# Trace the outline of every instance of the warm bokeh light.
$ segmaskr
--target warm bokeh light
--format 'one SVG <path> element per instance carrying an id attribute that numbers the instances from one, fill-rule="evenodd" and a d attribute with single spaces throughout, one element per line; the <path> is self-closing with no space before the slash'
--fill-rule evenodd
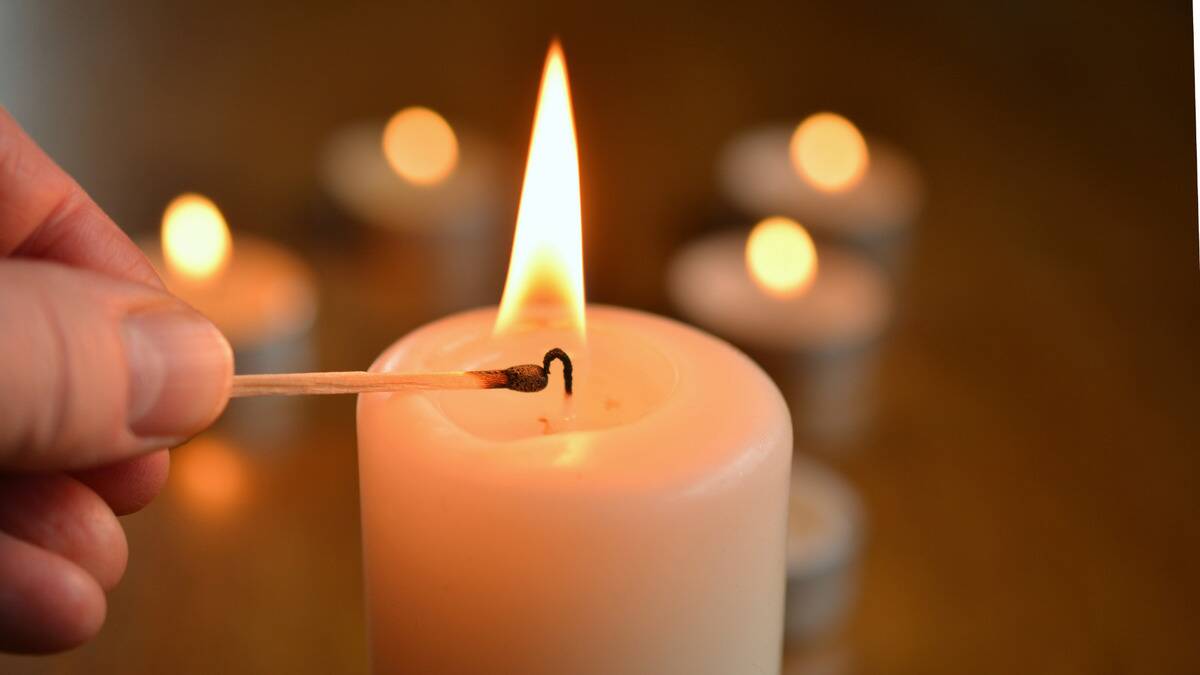
<path id="1" fill-rule="evenodd" d="M 550 47 L 542 79 L 508 273 L 495 329 L 496 334 L 504 334 L 519 325 L 526 312 L 539 306 L 561 308 L 565 317 L 582 337 L 585 326 L 579 167 L 575 133 L 565 60 L 561 47 L 556 40 Z"/>
<path id="2" fill-rule="evenodd" d="M 171 474 L 174 492 L 188 508 L 205 517 L 220 517 L 237 508 L 245 499 L 249 491 L 250 471 L 245 458 L 229 443 L 213 435 L 203 435 L 194 439 L 172 454 Z"/>
<path id="3" fill-rule="evenodd" d="M 171 272 L 177 276 L 194 280 L 203 280 L 213 278 L 227 265 L 232 252 L 231 236 L 226 221 L 214 203 L 204 196 L 189 193 L 181 195 L 170 202 L 165 210 L 162 223 L 161 236 L 164 259 Z"/>
<path id="4" fill-rule="evenodd" d="M 382 140 L 383 151 L 392 169 L 403 178 L 417 185 L 431 185 L 439 183 L 446 179 L 454 169 L 458 160 L 458 141 L 452 128 L 444 118 L 433 110 L 423 107 L 410 107 L 397 112 L 386 125 Z"/>
<path id="5" fill-rule="evenodd" d="M 865 139 L 855 125 L 845 118 L 834 113 L 824 112 L 812 115 L 799 124 L 792 136 L 790 144 L 790 156 L 794 167 L 800 175 L 819 188 L 828 191 L 839 191 L 854 186 L 865 174 L 869 161 L 868 151 Z"/>
<path id="6" fill-rule="evenodd" d="M 796 221 L 782 217 L 770 217 L 757 224 L 748 237 L 745 250 L 746 266 L 755 282 L 765 291 L 778 297 L 791 297 L 804 292 L 815 279 L 817 268 L 816 252 L 812 239 L 806 230 Z"/>

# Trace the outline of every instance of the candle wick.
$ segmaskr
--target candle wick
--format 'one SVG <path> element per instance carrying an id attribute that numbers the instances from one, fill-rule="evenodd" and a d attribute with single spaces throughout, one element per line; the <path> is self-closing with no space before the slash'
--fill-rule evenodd
<path id="1" fill-rule="evenodd" d="M 565 392 L 568 397 L 573 393 L 573 366 L 570 358 L 563 349 L 557 347 L 548 351 L 545 355 L 543 361 L 543 370 L 546 376 L 549 376 L 551 372 L 551 363 L 556 359 L 562 361 L 562 366 Z"/>

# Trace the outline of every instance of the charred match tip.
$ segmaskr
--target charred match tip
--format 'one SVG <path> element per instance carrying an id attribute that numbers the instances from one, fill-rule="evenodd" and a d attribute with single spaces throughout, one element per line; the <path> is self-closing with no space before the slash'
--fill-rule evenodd
<path id="1" fill-rule="evenodd" d="M 502 371 L 506 379 L 504 387 L 511 390 L 530 393 L 540 391 L 546 388 L 548 381 L 547 374 L 543 367 L 533 364 L 525 364 L 510 367 Z"/>
<path id="2" fill-rule="evenodd" d="M 573 390 L 573 366 L 569 356 L 561 349 L 555 348 L 545 353 L 543 365 L 531 364 L 524 364 L 510 367 L 502 370 L 472 371 L 472 374 L 482 379 L 483 388 L 494 389 L 502 388 L 527 393 L 542 391 L 547 387 L 551 362 L 557 359 L 563 362 L 564 389 L 567 395 L 571 395 Z"/>
<path id="3" fill-rule="evenodd" d="M 569 356 L 561 348 L 553 348 L 545 354 L 542 368 L 547 377 L 550 373 L 550 365 L 554 359 L 560 360 L 563 365 L 563 374 L 565 393 L 570 396 L 573 392 L 573 366 Z"/>

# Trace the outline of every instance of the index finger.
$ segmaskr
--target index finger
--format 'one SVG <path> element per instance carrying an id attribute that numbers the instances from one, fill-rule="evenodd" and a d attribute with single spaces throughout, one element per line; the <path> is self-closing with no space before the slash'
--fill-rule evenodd
<path id="1" fill-rule="evenodd" d="M 44 153 L 4 108 L 0 105 L 0 258 L 12 255 L 58 261 L 74 267 L 86 268 L 118 278 L 162 288 L 163 284 L 144 255 L 137 247 L 69 175 Z"/>

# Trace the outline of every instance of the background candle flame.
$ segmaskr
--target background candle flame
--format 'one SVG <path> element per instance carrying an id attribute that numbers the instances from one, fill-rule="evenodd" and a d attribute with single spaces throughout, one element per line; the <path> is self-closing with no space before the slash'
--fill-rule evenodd
<path id="1" fill-rule="evenodd" d="M 390 166 L 401 177 L 414 184 L 424 186 L 437 184 L 445 180 L 456 167 L 459 150 L 457 137 L 448 122 L 440 114 L 428 108 L 415 106 L 406 108 L 396 113 L 386 125 L 382 139 L 383 150 Z"/>
<path id="2" fill-rule="evenodd" d="M 494 331 L 498 335 L 512 332 L 533 308 L 549 306 L 562 311 L 563 318 L 582 338 L 585 328 L 580 189 L 578 154 L 565 60 L 560 44 L 555 40 L 549 50 L 541 83 L 508 273 Z"/>
<path id="3" fill-rule="evenodd" d="M 846 118 L 831 112 L 822 112 L 810 116 L 798 125 L 791 139 L 790 152 L 793 165 L 799 174 L 820 189 L 833 192 L 847 189 L 858 183 L 866 171 L 869 160 L 867 145 L 860 131 Z"/>
<path id="4" fill-rule="evenodd" d="M 166 264 L 177 277 L 200 281 L 210 279 L 218 275 L 228 263 L 232 247 L 230 232 L 223 216 L 214 203 L 204 196 L 188 193 L 179 196 L 169 203 L 164 213 L 161 233 L 163 253 Z"/>
<path id="5" fill-rule="evenodd" d="M 815 279 L 817 268 L 817 258 L 814 244 L 808 232 L 796 221 L 782 217 L 772 217 L 763 220 L 755 226 L 747 240 L 745 251 L 746 266 L 755 282 L 765 291 L 778 297 L 792 297 L 806 291 Z"/>

